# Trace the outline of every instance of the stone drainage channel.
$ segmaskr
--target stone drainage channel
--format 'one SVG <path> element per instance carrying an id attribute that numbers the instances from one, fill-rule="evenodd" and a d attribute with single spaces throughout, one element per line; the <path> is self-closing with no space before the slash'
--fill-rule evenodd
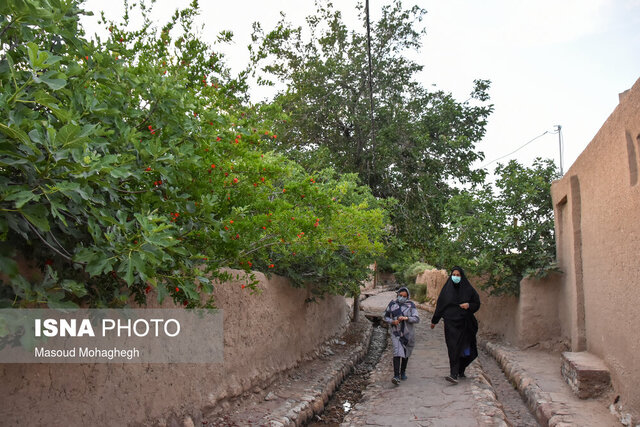
<path id="1" fill-rule="evenodd" d="M 324 426 L 328 425 L 335 426 L 340 424 L 345 416 L 360 399 L 362 395 L 362 391 L 366 388 L 370 372 L 375 368 L 381 356 L 387 345 L 387 329 L 378 325 L 374 320 L 374 324 L 368 349 L 366 354 L 362 360 L 358 363 L 334 393 L 326 405 L 324 411 L 320 414 L 315 416 L 305 425 L 309 427 Z"/>

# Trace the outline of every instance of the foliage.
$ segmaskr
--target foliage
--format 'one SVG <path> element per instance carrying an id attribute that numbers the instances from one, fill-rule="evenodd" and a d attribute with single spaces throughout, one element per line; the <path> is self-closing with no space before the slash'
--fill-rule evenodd
<path id="1" fill-rule="evenodd" d="M 284 138 L 270 141 L 270 146 L 294 158 L 311 171 L 331 166 L 342 172 L 355 172 L 377 197 L 397 200 L 392 213 L 393 230 L 399 239 L 428 259 L 436 251 L 435 238 L 442 231 L 444 207 L 450 197 L 456 193 L 455 184 L 483 181 L 484 172 L 471 169 L 471 164 L 484 156 L 474 150 L 475 144 L 483 137 L 487 118 L 493 107 L 487 104 L 489 81 L 477 79 L 469 100 L 457 102 L 450 93 L 440 90 L 426 90 L 414 78 L 424 68 L 406 56 L 407 50 L 419 50 L 424 29 L 418 28 L 426 11 L 416 6 L 404 9 L 400 0 L 396 0 L 383 8 L 380 19 L 372 24 L 373 89 L 375 130 L 371 127 L 367 66 L 366 31 L 351 31 L 344 24 L 340 13 L 329 2 L 317 1 L 318 13 L 307 18 L 307 28 L 295 27 L 283 18 L 273 30 L 265 32 L 259 24 L 254 24 L 252 52 L 253 69 L 261 84 L 286 83 L 286 87 L 268 108 L 282 113 L 283 121 L 273 125 Z M 365 22 L 362 3 L 358 4 L 361 20 Z M 407 252 L 398 245 L 398 254 Z"/>
<path id="2" fill-rule="evenodd" d="M 488 184 L 453 197 L 446 206 L 447 230 L 439 239 L 439 245 L 442 249 L 437 260 L 437 265 L 449 267 L 453 265 L 467 266 L 467 273 L 487 277 L 486 285 L 495 293 L 519 294 L 519 282 L 528 275 L 542 276 L 555 269 L 555 244 L 553 210 L 550 189 L 551 182 L 559 177 L 556 167 L 552 160 L 537 158 L 531 167 L 526 167 L 513 160 L 505 165 L 499 165 L 495 171 L 498 178 L 495 184 L 497 192 Z"/>
<path id="3" fill-rule="evenodd" d="M 416 283 L 417 276 L 426 271 L 434 269 L 432 265 L 419 261 L 410 264 L 404 268 L 400 274 L 396 274 L 396 277 L 400 276 L 402 277 L 402 281 L 410 290 L 413 300 L 422 303 L 426 302 L 429 299 L 427 295 L 427 285 L 424 283 L 420 284 Z"/>
<path id="4" fill-rule="evenodd" d="M 430 299 L 427 295 L 427 284 L 418 284 L 414 283 L 409 283 L 407 286 L 411 294 L 411 299 L 416 302 L 421 303 L 425 303 Z"/>
<path id="5" fill-rule="evenodd" d="M 418 275 L 425 271 L 434 269 L 433 266 L 424 262 L 419 261 L 413 263 L 406 268 L 403 272 L 404 279 L 405 283 L 410 283 L 415 281 Z"/>
<path id="6" fill-rule="evenodd" d="M 0 253 L 0 266 L 5 284 L 0 283 L 0 304 L 18 306 L 120 306 L 133 296 L 138 303 L 145 303 L 147 292 L 156 287 L 160 299 L 169 296 L 187 306 L 200 305 L 201 295 L 211 293 L 215 281 L 230 278 L 224 267 L 245 269 L 248 288 L 254 288 L 253 269 L 290 276 L 298 286 L 314 284 L 317 293 L 354 293 L 369 264 L 381 253 L 386 217 L 383 205 L 351 175 L 341 176 L 327 168 L 310 174 L 289 159 L 264 149 L 266 141 L 280 140 L 262 110 L 247 104 L 247 87 L 243 74 L 234 79 L 215 50 L 198 39 L 192 27 L 198 3 L 177 12 L 163 28 L 155 28 L 148 18 L 150 10 L 143 2 L 139 6 L 145 21 L 139 30 L 127 31 L 130 7 L 121 23 L 103 23 L 111 31 L 108 40 L 87 40 L 78 24 L 81 11 L 77 1 L 53 0 L 10 0 L 0 3 Z M 20 255 L 34 262 L 42 274 L 30 277 L 15 263 Z M 220 40 L 229 40 L 229 33 L 221 33 Z"/>

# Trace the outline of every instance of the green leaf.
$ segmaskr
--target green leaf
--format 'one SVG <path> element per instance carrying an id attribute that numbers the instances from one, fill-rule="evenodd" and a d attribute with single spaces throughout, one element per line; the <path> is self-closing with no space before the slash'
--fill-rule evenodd
<path id="1" fill-rule="evenodd" d="M 79 126 L 72 124 L 67 124 L 60 129 L 57 133 L 55 143 L 65 148 L 69 145 L 73 146 L 75 143 L 83 141 L 88 140 L 80 135 L 81 128 Z"/>
<path id="2" fill-rule="evenodd" d="M 36 201 L 40 199 L 40 195 L 34 193 L 30 190 L 23 190 L 15 193 L 11 194 L 4 199 L 6 200 L 15 201 L 15 205 L 16 209 L 20 209 L 28 202 L 35 199 Z"/>
<path id="3" fill-rule="evenodd" d="M 66 293 L 59 291 L 61 292 L 53 292 L 48 294 L 48 299 L 47 304 L 49 308 L 59 309 L 78 308 L 78 305 L 72 301 L 63 301 L 66 297 Z"/>
<path id="4" fill-rule="evenodd" d="M 18 267 L 16 262 L 11 258 L 3 256 L 0 256 L 0 271 L 10 277 L 13 277 L 18 274 Z"/>
<path id="5" fill-rule="evenodd" d="M 124 263 L 126 273 L 124 278 L 127 284 L 130 286 L 133 284 L 134 280 L 134 266 L 130 258 L 127 259 L 123 260 L 123 265 Z"/>
<path id="6" fill-rule="evenodd" d="M 0 122 L 0 131 L 11 138 L 18 140 L 24 143 L 28 146 L 31 146 L 31 142 L 29 138 L 26 133 L 19 129 L 11 128 L 7 126 Z"/>
<path id="7" fill-rule="evenodd" d="M 143 255 L 138 252 L 134 252 L 131 257 L 131 263 L 135 268 L 138 272 L 140 276 L 143 281 L 147 279 L 147 275 L 148 276 L 146 272 L 147 268 L 147 264 L 146 263 L 143 259 Z"/>
<path id="8" fill-rule="evenodd" d="M 63 88 L 67 83 L 65 75 L 55 70 L 51 70 L 40 76 L 34 75 L 33 80 L 37 83 L 44 83 L 48 85 L 52 90 L 58 90 Z"/>
<path id="9" fill-rule="evenodd" d="M 108 272 L 112 270 L 113 261 L 106 257 L 107 256 L 101 255 L 103 256 L 95 256 L 90 259 L 87 264 L 85 268 L 86 270 L 92 277 L 104 273 Z"/>
<path id="10" fill-rule="evenodd" d="M 63 289 L 73 294 L 78 297 L 82 297 L 86 295 L 87 291 L 85 285 L 77 282 L 73 280 L 63 280 L 60 285 Z"/>
<path id="11" fill-rule="evenodd" d="M 56 117 L 62 122 L 65 123 L 71 120 L 72 114 L 71 110 L 69 110 L 62 108 L 57 104 L 59 103 L 58 99 L 49 94 L 43 90 L 39 90 L 34 94 L 34 98 L 35 102 L 51 110 Z"/>
<path id="12" fill-rule="evenodd" d="M 37 64 L 38 58 L 38 47 L 35 43 L 31 42 L 30 41 L 27 45 L 27 49 L 29 60 L 29 62 L 32 68 L 36 69 L 40 68 L 35 64 Z"/>
<path id="13" fill-rule="evenodd" d="M 38 204 L 36 205 L 29 205 L 23 208 L 22 208 L 21 212 L 28 221 L 36 227 L 42 231 L 46 232 L 50 231 L 50 226 L 47 218 L 48 214 L 48 210 L 44 204 Z"/>
<path id="14" fill-rule="evenodd" d="M 73 257 L 73 261 L 84 263 L 88 263 L 93 261 L 98 258 L 99 258 L 99 256 L 94 250 L 87 248 L 81 248 Z"/>

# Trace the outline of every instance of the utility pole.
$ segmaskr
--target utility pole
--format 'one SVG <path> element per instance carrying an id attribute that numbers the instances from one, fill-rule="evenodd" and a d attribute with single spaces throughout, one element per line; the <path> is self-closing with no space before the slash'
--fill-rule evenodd
<path id="1" fill-rule="evenodd" d="M 562 126 L 560 125 L 556 125 L 558 136 L 559 134 L 559 161 L 560 175 L 562 176 L 564 175 L 563 170 L 563 147 L 562 130 L 561 132 Z"/>
<path id="2" fill-rule="evenodd" d="M 371 130 L 372 148 L 372 158 L 368 167 L 368 176 L 367 178 L 368 184 L 371 184 L 371 169 L 375 168 L 376 156 L 376 141 L 374 115 L 374 105 L 372 81 L 372 68 L 371 45 L 370 22 L 370 17 L 369 0 L 366 0 L 365 7 L 366 20 L 367 38 L 368 64 L 368 83 L 369 89 L 370 111 Z"/>

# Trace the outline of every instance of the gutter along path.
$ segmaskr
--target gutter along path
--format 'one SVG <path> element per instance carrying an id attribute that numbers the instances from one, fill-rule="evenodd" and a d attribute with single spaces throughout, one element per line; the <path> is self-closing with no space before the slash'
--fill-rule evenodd
<path id="1" fill-rule="evenodd" d="M 353 368 L 356 363 L 363 358 L 366 353 L 372 330 L 372 323 L 362 316 L 358 323 L 350 323 L 345 333 L 341 338 L 328 341 L 315 359 L 302 363 L 298 367 L 282 374 L 266 390 L 257 390 L 253 393 L 248 393 L 228 403 L 222 408 L 217 407 L 209 411 L 204 411 L 200 420 L 193 419 L 193 425 L 236 426 L 271 426 L 276 427 L 301 425 L 311 419 L 314 415 L 322 412 L 331 395 Z"/>

